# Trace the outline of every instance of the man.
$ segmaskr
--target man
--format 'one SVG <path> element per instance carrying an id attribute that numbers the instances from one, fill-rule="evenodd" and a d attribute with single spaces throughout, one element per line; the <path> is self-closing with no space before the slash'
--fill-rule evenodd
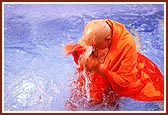
<path id="1" fill-rule="evenodd" d="M 76 63 L 81 66 L 77 69 L 80 71 L 84 71 L 91 73 L 90 92 L 90 98 L 97 103 L 102 102 L 102 94 L 110 87 L 120 96 L 124 96 L 132 98 L 137 100 L 144 101 L 160 101 L 164 100 L 164 78 L 162 74 L 157 67 L 153 62 L 143 55 L 137 52 L 135 42 L 133 37 L 125 27 L 124 25 L 120 23 L 113 20 L 106 19 L 104 20 L 94 20 L 89 22 L 85 27 L 83 35 L 81 39 L 78 44 L 65 44 L 64 50 L 66 54 L 72 54 Z M 89 55 L 86 46 L 92 46 L 92 51 Z"/>

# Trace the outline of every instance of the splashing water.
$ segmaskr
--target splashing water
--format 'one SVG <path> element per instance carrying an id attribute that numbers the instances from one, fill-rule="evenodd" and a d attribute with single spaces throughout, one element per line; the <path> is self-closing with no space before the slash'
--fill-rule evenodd
<path id="1" fill-rule="evenodd" d="M 84 71 L 81 73 L 74 73 L 76 70 L 76 66 L 70 56 L 65 58 L 62 53 L 63 46 L 70 41 L 77 42 L 81 37 L 85 24 L 89 21 L 95 19 L 102 19 L 107 18 L 119 21 L 124 24 L 128 30 L 134 28 L 141 39 L 142 47 L 141 52 L 154 61 L 164 75 L 164 53 L 163 22 L 159 20 L 164 20 L 164 4 L 77 4 L 5 4 L 4 7 L 4 76 L 3 74 L 4 82 L 4 111 L 54 111 L 83 110 L 90 111 L 94 110 L 107 111 L 111 111 L 115 110 L 122 111 L 156 111 L 161 110 L 156 102 L 142 102 L 123 97 L 118 98 L 111 89 L 109 92 L 102 97 L 110 97 L 108 98 L 103 98 L 103 103 L 99 104 L 95 104 L 89 101 L 90 98 L 88 86 L 91 79 L 86 75 Z M 112 101 L 107 100 L 113 97 Z M 80 80 L 82 82 L 77 82 L 76 80 Z M 113 101 L 114 97 L 117 101 Z"/>
<path id="2" fill-rule="evenodd" d="M 108 110 L 117 110 L 118 106 L 117 107 L 118 103 L 116 103 L 119 98 L 119 97 L 116 93 L 112 91 L 110 86 L 107 90 L 107 86 L 104 87 L 104 84 L 107 84 L 102 77 L 95 73 L 87 71 L 85 67 L 84 68 L 80 61 L 84 61 L 83 60 L 83 57 L 85 62 L 92 53 L 93 49 L 92 47 L 86 47 L 84 54 L 81 54 L 78 61 L 79 66 L 78 64 L 77 72 L 76 73 L 78 77 L 71 85 L 71 96 L 70 98 L 65 105 L 66 108 L 70 110 L 87 110 L 94 107 L 95 110 L 101 110 L 104 108 L 111 108 Z M 103 87 L 100 86 L 103 85 Z M 100 87 L 97 86 L 99 85 Z M 81 57 L 82 59 L 80 59 Z M 72 86 L 73 84 L 73 88 Z M 102 96 L 102 100 L 101 98 Z M 94 83 L 95 82 L 97 83 Z M 102 89 L 99 89 L 100 88 Z M 96 107 L 97 106 L 99 107 Z"/>

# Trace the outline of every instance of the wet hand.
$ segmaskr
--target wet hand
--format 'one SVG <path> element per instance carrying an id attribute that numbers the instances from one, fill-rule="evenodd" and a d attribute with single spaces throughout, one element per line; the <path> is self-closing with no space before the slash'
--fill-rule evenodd
<path id="1" fill-rule="evenodd" d="M 105 73 L 104 64 L 100 64 L 97 60 L 97 59 L 94 58 L 96 57 L 92 57 L 88 59 L 85 64 L 86 69 L 91 72 L 95 72 L 100 74 L 101 76 L 102 74 L 102 78 L 103 77 L 107 80 L 106 74 Z"/>
<path id="2" fill-rule="evenodd" d="M 89 71 L 94 72 L 92 71 L 97 72 L 98 71 L 100 64 L 97 60 L 97 58 L 93 55 L 92 55 L 86 60 L 85 65 L 86 69 Z"/>
<path id="3" fill-rule="evenodd" d="M 73 53 L 74 45 L 76 45 L 72 43 L 69 43 L 65 44 L 65 45 L 63 49 L 64 53 L 63 51 L 64 55 L 69 55 Z"/>
<path id="4" fill-rule="evenodd" d="M 99 61 L 98 61 L 96 56 L 92 55 L 88 58 L 89 57 L 82 57 L 80 60 L 80 67 L 85 68 L 86 68 L 87 71 L 91 72 L 95 72 L 101 74 L 103 78 L 104 77 L 106 79 L 107 79 L 104 71 L 104 64 L 100 64 Z"/>

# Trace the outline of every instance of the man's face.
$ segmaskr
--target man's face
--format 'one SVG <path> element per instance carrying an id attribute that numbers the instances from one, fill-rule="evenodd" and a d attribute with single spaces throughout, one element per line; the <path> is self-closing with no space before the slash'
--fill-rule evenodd
<path id="1" fill-rule="evenodd" d="M 86 25 L 85 30 L 84 28 L 83 39 L 84 43 L 88 46 L 92 46 L 93 48 L 100 49 L 104 49 L 108 47 L 109 47 L 109 40 L 111 40 L 111 30 L 109 26 L 104 22 L 100 21 L 94 21 Z"/>
<path id="2" fill-rule="evenodd" d="M 99 38 L 97 41 L 95 37 L 95 41 L 93 45 L 92 44 L 93 47 L 101 50 L 109 47 L 111 38 L 111 35 L 105 35 L 107 36 L 102 36 L 102 38 Z"/>

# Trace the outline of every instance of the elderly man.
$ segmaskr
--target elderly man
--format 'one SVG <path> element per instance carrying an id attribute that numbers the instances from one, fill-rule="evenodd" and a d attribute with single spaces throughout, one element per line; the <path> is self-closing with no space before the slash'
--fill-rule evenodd
<path id="1" fill-rule="evenodd" d="M 90 98 L 94 101 L 100 103 L 103 97 L 102 94 L 110 87 L 116 93 L 120 96 L 124 96 L 143 101 L 159 101 L 164 100 L 164 78 L 162 74 L 159 70 L 157 66 L 149 59 L 143 55 L 136 51 L 136 45 L 133 37 L 123 24 L 120 23 L 113 20 L 106 19 L 104 20 L 95 20 L 88 22 L 85 27 L 84 32 L 82 37 L 77 44 L 69 43 L 65 45 L 64 50 L 67 55 L 72 54 L 76 63 L 80 66 L 78 70 L 87 72 L 91 73 L 90 92 Z M 91 47 L 91 53 L 88 53 L 88 47 Z"/>

